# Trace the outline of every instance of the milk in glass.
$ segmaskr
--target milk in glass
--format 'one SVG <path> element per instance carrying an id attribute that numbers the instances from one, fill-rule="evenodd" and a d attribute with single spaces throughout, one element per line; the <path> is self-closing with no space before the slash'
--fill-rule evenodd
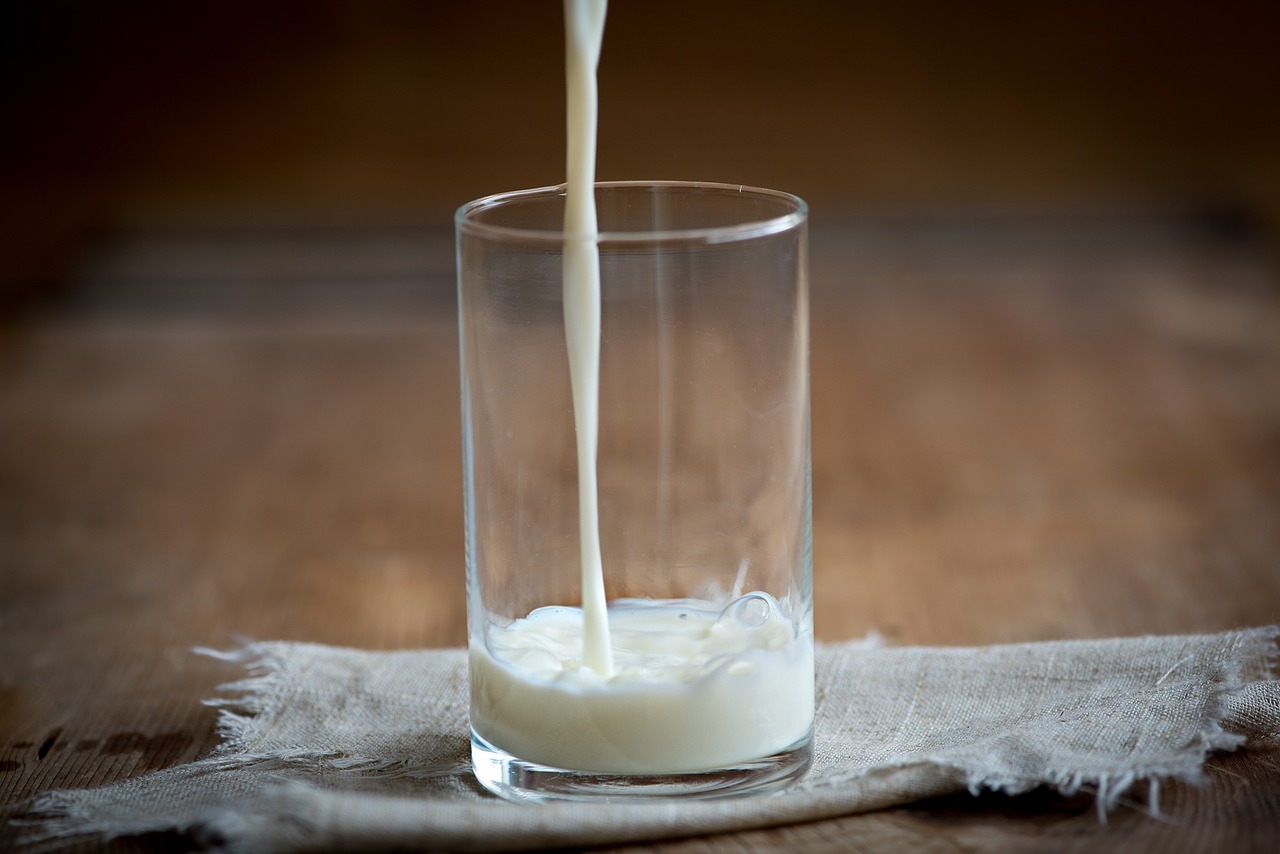
<path id="1" fill-rule="evenodd" d="M 607 604 L 599 534 L 596 471 L 600 350 L 600 275 L 594 190 L 596 123 L 596 70 L 601 50 L 605 13 L 604 0 L 566 0 L 568 135 L 564 261 L 564 314 L 577 443 L 582 607 L 542 607 L 506 626 L 489 626 L 486 637 L 471 639 L 472 728 L 490 745 L 526 761 L 562 769 L 625 774 L 662 774 L 725 768 L 779 753 L 807 737 L 813 720 L 813 641 L 773 597 L 763 591 L 724 597 L 722 601 L 626 599 Z"/>

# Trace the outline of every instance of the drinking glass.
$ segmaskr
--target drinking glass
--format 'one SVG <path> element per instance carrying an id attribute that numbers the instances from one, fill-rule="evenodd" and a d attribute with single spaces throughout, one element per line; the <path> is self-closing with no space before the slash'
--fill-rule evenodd
<path id="1" fill-rule="evenodd" d="M 461 362 L 467 591 L 473 768 L 481 784 L 508 799 L 527 800 L 743 795 L 779 788 L 804 774 L 811 760 L 814 695 L 812 617 L 806 205 L 790 194 L 735 185 L 674 182 L 597 183 L 598 235 L 564 235 L 564 187 L 509 192 L 468 203 L 456 215 Z M 563 267 L 565 247 L 575 240 L 595 241 L 599 251 L 600 301 L 598 445 L 599 535 L 615 669 L 604 675 L 584 666 L 582 657 L 578 463 L 565 325 Z"/>

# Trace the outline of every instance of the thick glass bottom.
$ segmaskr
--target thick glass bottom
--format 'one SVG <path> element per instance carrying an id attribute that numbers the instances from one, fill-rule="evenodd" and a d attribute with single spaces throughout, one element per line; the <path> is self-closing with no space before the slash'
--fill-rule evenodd
<path id="1" fill-rule="evenodd" d="M 600 802 L 665 798 L 727 798 L 762 794 L 783 788 L 804 775 L 812 763 L 812 732 L 782 752 L 721 769 L 670 774 L 616 774 L 567 770 L 526 762 L 489 744 L 472 730 L 472 767 L 477 780 L 488 790 L 508 800 L 527 803 L 536 803 L 559 800 Z"/>

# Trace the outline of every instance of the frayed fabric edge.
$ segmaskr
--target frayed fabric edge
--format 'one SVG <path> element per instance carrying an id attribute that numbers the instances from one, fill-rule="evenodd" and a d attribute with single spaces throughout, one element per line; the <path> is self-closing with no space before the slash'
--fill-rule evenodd
<path id="1" fill-rule="evenodd" d="M 1199 732 L 1200 749 L 1196 758 L 1178 767 L 1158 766 L 1112 775 L 1090 775 L 1052 770 L 1047 774 L 1047 783 L 1066 796 L 1092 791 L 1099 822 L 1105 824 L 1109 815 L 1119 807 L 1123 799 L 1138 782 L 1147 781 L 1146 811 L 1153 817 L 1161 817 L 1159 804 L 1160 786 L 1163 781 L 1174 781 L 1201 787 L 1211 782 L 1204 769 L 1205 760 L 1213 752 L 1232 752 L 1245 746 L 1250 739 L 1245 735 L 1227 731 L 1224 727 L 1230 712 L 1230 699 L 1247 690 L 1255 682 L 1275 679 L 1277 667 L 1280 663 L 1280 626 L 1271 625 L 1239 632 L 1239 646 L 1232 652 L 1226 677 L 1213 695 Z M 983 789 L 1019 794 L 1034 788 L 1039 782 L 992 778 L 968 770 L 966 783 L 969 791 L 975 795 Z M 1245 674 L 1246 664 L 1256 665 L 1257 673 Z"/>
<path id="2" fill-rule="evenodd" d="M 268 700 L 278 687 L 285 662 L 275 650 L 275 644 L 268 642 L 245 641 L 240 648 L 232 650 L 218 650 L 206 647 L 195 647 L 191 650 L 196 654 L 230 664 L 240 665 L 247 674 L 243 678 L 218 685 L 216 691 L 235 694 L 235 696 L 209 698 L 201 701 L 203 705 L 219 709 L 215 728 L 221 741 L 214 750 L 214 756 L 229 756 L 237 754 L 261 734 L 267 723 L 260 718 L 270 707 Z"/>
<path id="3" fill-rule="evenodd" d="M 221 834 L 216 830 L 210 834 L 211 819 L 237 815 L 239 807 L 228 809 L 213 805 L 185 820 L 155 821 L 151 816 L 144 820 L 122 821 L 116 815 L 108 818 L 100 806 L 91 806 L 85 801 L 102 789 L 72 789 L 44 792 L 8 807 L 5 816 L 11 824 L 22 829 L 17 840 L 30 851 L 52 850 L 80 838 L 94 837 L 103 841 L 156 832 L 184 835 L 204 845 Z M 462 770 L 428 770 L 413 768 L 400 761 L 368 760 L 315 751 L 298 750 L 272 754 L 239 754 L 232 756 L 214 756 L 147 775 L 150 780 L 172 776 L 188 779 L 205 775 L 254 768 L 266 773 L 267 788 L 305 785 L 288 777 L 288 771 L 319 765 L 325 768 L 368 778 L 425 777 L 454 775 Z"/>
<path id="4" fill-rule="evenodd" d="M 74 839 L 93 836 L 105 841 L 129 835 L 131 831 L 123 831 L 95 815 L 93 811 L 80 804 L 74 795 L 79 790 L 43 792 L 19 804 L 12 805 L 10 809 L 14 814 L 7 817 L 8 823 L 19 829 L 17 842 L 31 851 L 49 850 Z"/>
<path id="5" fill-rule="evenodd" d="M 337 773 L 370 778 L 392 779 L 403 778 L 424 779 L 442 777 L 469 771 L 469 767 L 424 767 L 407 760 L 370 758 L 329 751 L 295 750 L 262 756 L 244 752 L 246 747 L 255 743 L 270 722 L 260 716 L 276 705 L 271 700 L 278 687 L 286 662 L 277 649 L 281 643 L 247 641 L 238 649 L 228 651 L 196 646 L 192 652 L 227 663 L 241 665 L 248 673 L 247 677 L 218 685 L 216 691 L 235 695 L 205 699 L 202 704 L 218 709 L 217 731 L 221 741 L 209 760 L 221 760 L 223 770 L 245 767 L 270 758 L 293 764 L 310 762 L 321 764 Z"/>
<path id="6" fill-rule="evenodd" d="M 1159 803 L 1161 782 L 1172 781 L 1202 787 L 1211 782 L 1203 767 L 1209 755 L 1215 752 L 1232 752 L 1245 746 L 1250 739 L 1245 735 L 1228 731 L 1224 726 L 1230 714 L 1230 700 L 1260 681 L 1275 680 L 1280 666 L 1280 626 L 1273 625 L 1239 631 L 1237 635 L 1239 644 L 1231 653 L 1228 670 L 1220 686 L 1214 693 L 1198 734 L 1200 748 L 1196 756 L 1176 766 L 1162 765 L 1132 770 L 1119 774 L 1089 774 L 1051 769 L 1042 780 L 1004 777 L 939 759 L 925 760 L 937 766 L 952 768 L 963 781 L 963 787 L 976 796 L 985 790 L 1000 792 L 1013 796 L 1023 794 L 1042 785 L 1049 785 L 1065 797 L 1092 792 L 1099 822 L 1104 824 L 1138 782 L 1148 783 L 1145 811 L 1154 818 L 1161 817 Z M 827 779 L 809 788 L 827 787 L 885 770 L 884 766 L 872 769 L 863 769 L 847 776 Z M 1254 665 L 1255 673 L 1245 673 L 1248 664 Z M 1158 680 L 1163 682 L 1177 665 Z"/>

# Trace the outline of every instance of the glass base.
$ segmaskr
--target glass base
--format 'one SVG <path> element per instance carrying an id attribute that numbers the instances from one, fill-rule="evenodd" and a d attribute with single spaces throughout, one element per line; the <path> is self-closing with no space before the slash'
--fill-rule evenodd
<path id="1" fill-rule="evenodd" d="M 488 790 L 508 800 L 527 803 L 554 801 L 627 801 L 667 798 L 721 798 L 750 796 L 779 790 L 802 777 L 812 763 L 812 733 L 782 752 L 721 769 L 670 774 L 618 774 L 566 770 L 523 761 L 489 744 L 472 730 L 472 767 L 477 780 Z"/>

